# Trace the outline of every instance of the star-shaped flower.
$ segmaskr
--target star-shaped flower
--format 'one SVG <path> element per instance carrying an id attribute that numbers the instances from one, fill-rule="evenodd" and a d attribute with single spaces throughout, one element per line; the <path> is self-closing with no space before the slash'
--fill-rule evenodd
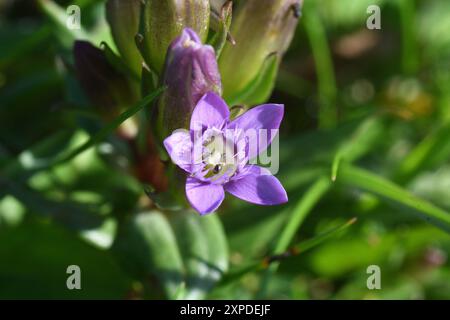
<path id="1" fill-rule="evenodd" d="M 269 170 L 256 165 L 249 164 L 249 160 L 253 159 L 270 145 L 279 127 L 283 117 L 284 109 L 283 105 L 275 104 L 266 104 L 255 107 L 231 121 L 228 105 L 219 96 L 211 92 L 204 95 L 197 104 L 193 112 L 190 122 L 190 130 L 177 130 L 164 140 L 164 145 L 173 162 L 189 174 L 186 181 L 186 196 L 191 206 L 201 214 L 206 214 L 215 211 L 223 201 L 225 196 L 225 191 L 243 200 L 260 205 L 274 205 L 284 203 L 288 201 L 286 192 L 278 179 L 271 174 Z M 263 135 L 259 134 L 264 131 Z"/>

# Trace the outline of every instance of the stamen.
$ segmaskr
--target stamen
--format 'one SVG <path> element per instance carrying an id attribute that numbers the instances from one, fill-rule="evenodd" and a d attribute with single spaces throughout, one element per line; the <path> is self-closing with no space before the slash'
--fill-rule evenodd
<path id="1" fill-rule="evenodd" d="M 222 169 L 222 165 L 218 164 L 216 165 L 215 165 L 213 170 L 214 174 L 218 174 Z"/>

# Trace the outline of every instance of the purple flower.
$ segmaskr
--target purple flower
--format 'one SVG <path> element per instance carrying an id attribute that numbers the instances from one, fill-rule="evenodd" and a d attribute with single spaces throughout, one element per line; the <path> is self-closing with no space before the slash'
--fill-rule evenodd
<path id="1" fill-rule="evenodd" d="M 262 205 L 274 205 L 284 203 L 288 200 L 286 192 L 280 182 L 267 169 L 248 163 L 269 146 L 275 135 L 274 131 L 278 131 L 283 115 L 284 109 L 283 105 L 271 104 L 257 106 L 234 120 L 230 120 L 230 115 L 228 107 L 221 97 L 211 92 L 204 95 L 197 104 L 193 112 L 190 122 L 190 130 L 177 130 L 164 140 L 165 147 L 173 162 L 188 173 L 186 184 L 186 196 L 192 207 L 201 214 L 205 214 L 215 211 L 220 205 L 224 199 L 225 191 L 239 198 L 252 203 Z M 254 134 L 265 130 L 270 132 L 263 136 Z"/>

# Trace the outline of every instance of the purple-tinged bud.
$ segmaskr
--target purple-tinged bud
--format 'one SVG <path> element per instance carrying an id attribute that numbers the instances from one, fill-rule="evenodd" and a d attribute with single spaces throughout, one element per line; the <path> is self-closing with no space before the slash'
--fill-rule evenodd
<path id="1" fill-rule="evenodd" d="M 126 77 L 114 68 L 109 62 L 105 55 L 104 51 L 95 47 L 88 42 L 84 41 L 76 41 L 73 49 L 76 75 L 81 86 L 90 101 L 105 118 L 112 118 L 119 114 L 122 108 L 127 106 L 135 101 L 135 96 Z"/>
<path id="2" fill-rule="evenodd" d="M 146 63 L 156 74 L 161 75 L 164 64 L 166 53 L 170 43 L 179 35 L 184 28 L 188 27 L 195 31 L 199 36 L 202 41 L 206 41 L 209 27 L 210 7 L 209 0 L 143 0 L 144 2 L 138 36 L 136 38 L 137 44 Z"/>
<path id="3" fill-rule="evenodd" d="M 163 138 L 167 137 L 174 130 L 182 128 L 189 128 L 189 122 L 193 110 L 197 103 L 204 94 L 208 92 L 214 92 L 220 95 L 222 91 L 221 79 L 214 50 L 211 46 L 202 44 L 201 40 L 193 30 L 187 28 L 182 31 L 180 36 L 173 41 L 168 50 L 162 82 L 167 88 L 163 93 L 158 103 L 158 119 L 159 127 L 162 131 L 160 136 Z"/>
<path id="4" fill-rule="evenodd" d="M 106 4 L 106 14 L 108 22 L 110 26 L 112 35 L 122 58 L 134 74 L 138 76 L 141 74 L 142 64 L 143 60 L 137 47 L 135 41 L 135 37 L 138 32 L 141 0 L 108 0 Z"/>
<path id="5" fill-rule="evenodd" d="M 280 60 L 287 49 L 292 39 L 298 20 L 301 0 L 246 0 L 236 2 L 233 14 L 233 20 L 231 28 L 231 33 L 235 40 L 235 45 L 227 43 L 222 52 L 219 61 L 219 65 L 222 76 L 225 99 L 238 95 L 243 91 L 257 78 L 261 71 L 264 61 L 272 54 L 276 52 Z"/>

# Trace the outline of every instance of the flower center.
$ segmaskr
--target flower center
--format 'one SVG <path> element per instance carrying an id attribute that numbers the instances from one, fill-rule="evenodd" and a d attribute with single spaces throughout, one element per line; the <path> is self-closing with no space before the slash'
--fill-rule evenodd
<path id="1" fill-rule="evenodd" d="M 236 162 L 234 142 L 230 139 L 226 139 L 222 133 L 215 133 L 214 135 L 207 137 L 203 144 L 203 162 L 205 166 L 203 168 L 204 177 L 212 180 L 210 181 L 215 181 L 223 179 L 227 180 L 234 175 L 238 167 Z"/>

